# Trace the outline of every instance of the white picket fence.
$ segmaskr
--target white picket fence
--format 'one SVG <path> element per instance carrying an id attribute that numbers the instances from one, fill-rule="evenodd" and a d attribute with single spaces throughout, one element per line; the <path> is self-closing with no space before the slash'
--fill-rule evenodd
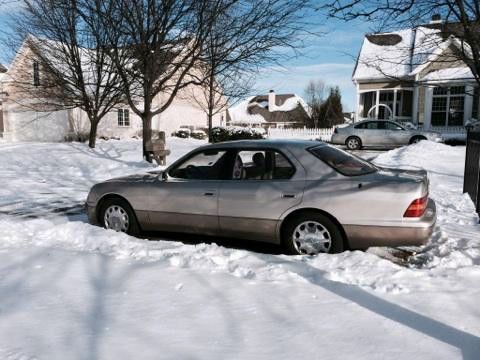
<path id="1" fill-rule="evenodd" d="M 315 140 L 330 141 L 334 130 L 333 126 L 332 128 L 319 128 L 315 129 L 311 128 L 268 128 L 268 137 L 274 139 L 294 139 Z"/>

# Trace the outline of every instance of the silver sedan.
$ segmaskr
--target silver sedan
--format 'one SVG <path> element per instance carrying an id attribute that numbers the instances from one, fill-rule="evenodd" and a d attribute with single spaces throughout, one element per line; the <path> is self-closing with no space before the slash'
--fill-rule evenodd
<path id="1" fill-rule="evenodd" d="M 422 245 L 429 239 L 436 220 L 435 203 L 428 198 L 429 184 L 425 171 L 409 171 L 381 168 L 334 147 L 320 142 L 277 140 L 253 140 L 221 143 L 198 148 L 175 162 L 163 172 L 154 172 L 109 180 L 95 185 L 89 193 L 86 206 L 90 222 L 111 229 L 135 235 L 143 231 L 164 231 L 216 235 L 281 244 L 292 254 L 334 253 L 349 249 L 363 249 L 374 246 Z"/>
<path id="2" fill-rule="evenodd" d="M 393 121 L 377 120 L 366 120 L 344 127 L 339 127 L 335 128 L 331 141 L 333 144 L 346 145 L 349 150 L 357 150 L 363 147 L 382 147 L 391 148 L 411 144 L 424 140 L 428 140 L 436 142 L 442 142 L 443 140 L 440 134 L 436 132 L 411 129 L 407 129 L 403 126 Z"/>

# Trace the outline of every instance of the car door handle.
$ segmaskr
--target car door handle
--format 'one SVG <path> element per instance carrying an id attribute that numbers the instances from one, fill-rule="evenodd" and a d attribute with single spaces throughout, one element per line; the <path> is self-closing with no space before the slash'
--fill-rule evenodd
<path id="1" fill-rule="evenodd" d="M 284 193 L 283 195 L 282 193 L 282 198 L 294 198 L 297 196 L 294 194 Z"/>
<path id="2" fill-rule="evenodd" d="M 213 191 L 206 191 L 204 194 L 204 196 L 215 196 L 215 192 Z"/>

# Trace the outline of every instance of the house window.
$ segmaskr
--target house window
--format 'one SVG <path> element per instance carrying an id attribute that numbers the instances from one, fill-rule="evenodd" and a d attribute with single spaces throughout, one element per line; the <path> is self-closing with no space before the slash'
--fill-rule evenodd
<path id="1" fill-rule="evenodd" d="M 40 86 L 40 78 L 39 63 L 36 61 L 34 61 L 33 64 L 33 85 L 36 86 Z"/>
<path id="2" fill-rule="evenodd" d="M 129 109 L 118 109 L 118 126 L 121 127 L 129 127 L 130 125 L 129 113 Z"/>
<path id="3" fill-rule="evenodd" d="M 464 118 L 465 92 L 465 86 L 453 86 L 449 87 L 435 87 L 433 90 L 432 109 L 431 122 L 432 126 L 462 126 Z"/>

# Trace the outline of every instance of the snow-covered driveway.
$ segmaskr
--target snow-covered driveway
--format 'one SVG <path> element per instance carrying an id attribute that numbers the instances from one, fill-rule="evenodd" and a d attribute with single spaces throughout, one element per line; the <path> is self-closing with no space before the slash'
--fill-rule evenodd
<path id="1" fill-rule="evenodd" d="M 209 244 L 190 245 L 172 241 L 144 241 L 89 225 L 79 209 L 91 184 L 107 178 L 148 169 L 150 165 L 140 162 L 140 141 L 100 142 L 98 149 L 92 151 L 82 144 L 0 144 L 0 354 L 0 359 L 268 359 L 478 359 L 480 355 L 480 229 L 469 198 L 461 194 L 464 149 L 426 142 L 381 154 L 375 162 L 392 166 L 418 166 L 428 169 L 431 182 L 431 195 L 437 202 L 439 214 L 438 225 L 430 244 L 406 266 L 399 266 L 370 252 L 351 252 L 313 257 L 293 257 L 263 254 Z M 171 161 L 200 143 L 170 138 Z"/>

